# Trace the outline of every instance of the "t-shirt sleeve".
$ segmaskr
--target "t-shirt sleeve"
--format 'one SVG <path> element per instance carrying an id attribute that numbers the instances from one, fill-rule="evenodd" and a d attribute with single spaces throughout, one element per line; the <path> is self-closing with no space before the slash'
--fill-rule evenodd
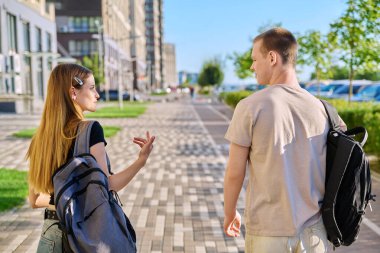
<path id="1" fill-rule="evenodd" d="M 95 121 L 92 126 L 91 130 L 90 139 L 90 147 L 91 147 L 96 144 L 101 142 L 105 142 L 104 143 L 106 147 L 107 143 L 104 137 L 104 134 L 103 129 L 99 122 L 97 121 Z"/>
<path id="2" fill-rule="evenodd" d="M 339 117 L 339 126 L 342 131 L 347 131 L 347 125 L 346 124 L 340 116 Z"/>
<path id="3" fill-rule="evenodd" d="M 249 112 L 247 105 L 245 103 L 239 102 L 235 109 L 233 116 L 227 131 L 225 135 L 225 139 L 229 141 L 238 145 L 246 147 L 250 147 L 252 142 L 252 128 L 253 126 L 252 117 Z"/>

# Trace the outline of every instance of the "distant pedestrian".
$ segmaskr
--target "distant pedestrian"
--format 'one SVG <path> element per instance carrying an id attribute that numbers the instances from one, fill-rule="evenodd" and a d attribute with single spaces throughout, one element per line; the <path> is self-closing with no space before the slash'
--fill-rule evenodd
<path id="1" fill-rule="evenodd" d="M 29 197 L 30 205 L 34 208 L 46 208 L 43 228 L 37 252 L 62 252 L 62 233 L 57 223 L 57 215 L 55 210 L 52 179 L 53 173 L 73 157 L 74 145 L 79 124 L 84 120 L 83 111 L 95 112 L 99 97 L 92 72 L 85 67 L 75 64 L 61 64 L 54 68 L 49 78 L 47 95 L 40 125 L 31 142 L 27 155 L 30 162 L 29 175 Z M 115 174 L 110 175 L 107 165 L 105 147 L 107 143 L 104 137 L 103 127 L 96 121 L 91 128 L 90 139 L 90 151 L 103 171 L 108 177 L 109 185 L 111 190 L 118 191 L 125 187 L 145 164 L 152 150 L 155 137 L 151 137 L 148 131 L 146 138 L 134 138 L 133 142 L 141 147 L 138 157 L 129 167 Z"/>
<path id="2" fill-rule="evenodd" d="M 251 70 L 255 71 L 258 84 L 269 84 L 267 88 L 256 92 L 238 103 L 225 137 L 231 142 L 224 184 L 224 208 L 225 212 L 224 231 L 229 236 L 240 236 L 241 217 L 237 209 L 237 202 L 246 172 L 246 166 L 248 161 L 249 181 L 246 191 L 245 222 L 246 231 L 245 240 L 246 252 L 264 253 L 299 252 L 326 252 L 328 244 L 326 233 L 321 217 L 320 209 L 325 190 L 326 140 L 329 127 L 325 109 L 319 100 L 300 87 L 296 75 L 297 42 L 294 36 L 288 31 L 282 28 L 274 28 L 257 36 L 253 43 Z"/>
<path id="3" fill-rule="evenodd" d="M 195 95 L 195 90 L 193 86 L 190 86 L 189 90 L 190 88 L 190 95 L 193 100 Z"/>

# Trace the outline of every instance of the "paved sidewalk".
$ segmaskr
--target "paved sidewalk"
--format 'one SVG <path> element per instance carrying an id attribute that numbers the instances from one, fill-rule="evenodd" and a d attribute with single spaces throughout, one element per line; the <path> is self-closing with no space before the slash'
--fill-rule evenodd
<path id="1" fill-rule="evenodd" d="M 146 166 L 126 188 L 119 193 L 126 213 L 130 218 L 137 232 L 139 252 L 193 252 L 197 253 L 224 252 L 244 252 L 244 237 L 234 238 L 226 238 L 223 234 L 222 228 L 223 220 L 223 178 L 225 166 L 225 158 L 203 125 L 193 107 L 189 102 L 183 102 L 164 103 L 151 105 L 147 112 L 137 119 L 106 119 L 98 120 L 104 125 L 116 125 L 124 127 L 116 136 L 109 139 L 107 149 L 115 172 L 125 167 L 136 158 L 139 148 L 131 141 L 134 136 L 143 136 L 148 129 L 157 137 L 153 152 Z M 35 252 L 37 245 L 42 223 L 42 210 L 32 210 L 26 205 L 17 210 L 0 215 L 0 252 Z M 32 127 L 38 125 L 38 118 L 27 116 L 8 116 L 0 115 L 0 167 L 16 167 L 23 170 L 27 168 L 26 163 L 22 161 L 30 140 L 21 140 L 10 137 L 11 133 L 27 127 Z M 239 201 L 239 208 L 245 204 L 242 197 Z"/>

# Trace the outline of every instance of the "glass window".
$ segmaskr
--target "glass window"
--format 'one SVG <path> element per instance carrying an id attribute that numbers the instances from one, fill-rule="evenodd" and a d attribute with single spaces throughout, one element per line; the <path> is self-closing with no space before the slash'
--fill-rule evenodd
<path id="1" fill-rule="evenodd" d="M 84 32 L 89 32 L 89 22 L 88 17 L 82 17 L 81 20 L 81 31 Z"/>
<path id="2" fill-rule="evenodd" d="M 42 52 L 42 33 L 40 28 L 36 27 L 36 38 L 37 50 L 38 52 Z"/>
<path id="3" fill-rule="evenodd" d="M 73 40 L 71 40 L 68 42 L 69 52 L 71 55 L 75 55 L 76 48 L 75 41 Z"/>
<path id="4" fill-rule="evenodd" d="M 96 17 L 89 17 L 89 31 L 92 32 L 97 32 L 97 28 L 95 20 L 96 20 Z"/>
<path id="5" fill-rule="evenodd" d="M 82 40 L 82 54 L 80 55 L 89 55 L 90 53 L 89 41 L 88 40 L 84 40 L 83 42 Z"/>
<path id="6" fill-rule="evenodd" d="M 17 52 L 17 39 L 16 22 L 16 18 L 15 16 L 10 14 L 11 13 L 7 13 L 7 24 L 8 36 L 8 40 L 9 50 L 13 52 Z"/>
<path id="7" fill-rule="evenodd" d="M 75 28 L 74 27 L 75 25 L 74 21 L 74 17 L 69 17 L 68 20 L 68 31 L 71 32 L 75 32 Z"/>
<path id="8" fill-rule="evenodd" d="M 23 22 L 23 33 L 24 49 L 25 51 L 29 51 L 29 52 L 31 51 L 30 44 L 30 24 L 27 22 Z"/>
<path id="9" fill-rule="evenodd" d="M 48 52 L 52 52 L 52 43 L 51 34 L 48 32 L 46 32 L 46 44 L 47 42 L 46 47 Z"/>
<path id="10" fill-rule="evenodd" d="M 28 94 L 32 95 L 33 93 L 32 84 L 31 79 L 32 81 L 31 70 L 31 57 L 29 56 L 24 56 L 24 67 L 23 71 L 24 75 L 24 82 L 26 94 Z"/>
<path id="11" fill-rule="evenodd" d="M 38 92 L 38 96 L 43 99 L 44 99 L 44 93 L 43 76 L 43 59 L 42 57 L 38 57 L 37 62 L 37 78 Z"/>
<path id="12" fill-rule="evenodd" d="M 74 17 L 74 31 L 77 32 L 81 32 L 81 18 L 79 17 Z"/>
<path id="13" fill-rule="evenodd" d="M 91 52 L 94 52 L 98 50 L 98 41 L 94 40 L 93 39 L 90 43 L 91 50 L 90 48 Z"/>

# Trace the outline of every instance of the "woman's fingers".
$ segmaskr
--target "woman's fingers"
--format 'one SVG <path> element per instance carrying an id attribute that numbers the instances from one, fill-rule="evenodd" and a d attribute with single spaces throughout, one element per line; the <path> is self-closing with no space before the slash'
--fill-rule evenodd
<path id="1" fill-rule="evenodd" d="M 139 142 L 147 143 L 147 140 L 139 137 L 134 137 L 134 140 L 141 141 Z"/>
<path id="2" fill-rule="evenodd" d="M 144 144 L 140 142 L 137 142 L 133 141 L 134 143 L 140 146 L 140 148 L 143 148 Z"/>

